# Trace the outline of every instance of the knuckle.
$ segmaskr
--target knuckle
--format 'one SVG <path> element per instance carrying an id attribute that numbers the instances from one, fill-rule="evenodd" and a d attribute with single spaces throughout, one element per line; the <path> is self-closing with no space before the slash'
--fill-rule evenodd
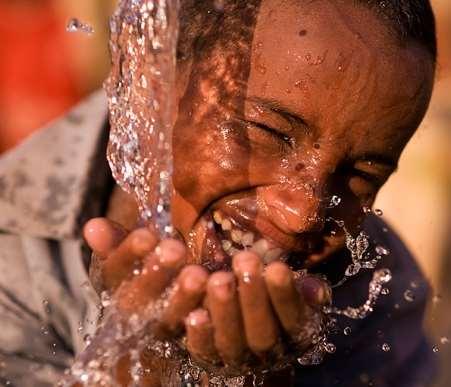
<path id="1" fill-rule="evenodd" d="M 190 265 L 182 269 L 182 271 L 180 275 L 180 279 L 182 290 L 187 293 L 194 293 L 196 294 L 204 291 L 208 278 L 208 274 L 205 269 L 199 266 L 194 265 Z"/>
<path id="2" fill-rule="evenodd" d="M 291 271 L 287 265 L 281 262 L 274 262 L 267 267 L 265 271 L 265 276 L 266 280 L 270 285 L 275 286 L 279 288 L 286 287 L 290 285 L 292 277 Z"/>
<path id="3" fill-rule="evenodd" d="M 234 271 L 240 274 L 244 272 L 248 272 L 252 274 L 255 274 L 261 271 L 262 265 L 260 257 L 256 254 L 252 252 L 248 251 L 244 251 L 239 253 L 234 257 L 233 262 L 233 267 Z"/>

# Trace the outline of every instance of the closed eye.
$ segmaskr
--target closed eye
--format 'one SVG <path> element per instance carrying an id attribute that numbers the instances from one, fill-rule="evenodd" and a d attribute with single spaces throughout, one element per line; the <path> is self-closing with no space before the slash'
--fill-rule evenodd
<path id="1" fill-rule="evenodd" d="M 387 171 L 384 171 L 384 173 L 378 173 L 374 172 L 374 173 L 367 171 L 369 170 L 364 170 L 357 167 L 353 167 L 351 172 L 353 175 L 361 178 L 375 186 L 376 188 L 380 188 L 387 180 L 391 173 Z"/>
<path id="2" fill-rule="evenodd" d="M 264 124 L 257 122 L 251 121 L 251 124 L 256 127 L 268 133 L 275 138 L 280 141 L 281 141 L 289 147 L 292 148 L 294 144 L 294 139 L 287 135 L 276 130 Z"/>

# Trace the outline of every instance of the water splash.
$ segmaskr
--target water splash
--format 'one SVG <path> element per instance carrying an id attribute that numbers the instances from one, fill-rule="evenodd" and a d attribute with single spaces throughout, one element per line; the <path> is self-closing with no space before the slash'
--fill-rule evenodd
<path id="1" fill-rule="evenodd" d="M 328 314 L 342 315 L 352 319 L 362 319 L 366 318 L 369 314 L 373 312 L 374 308 L 378 299 L 384 288 L 383 286 L 387 283 L 392 280 L 392 275 L 389 269 L 381 269 L 374 272 L 373 277 L 369 285 L 369 292 L 367 301 L 363 305 L 356 307 L 351 307 L 351 306 L 341 309 L 332 306 L 330 307 L 326 307 L 324 311 Z"/>
<path id="2" fill-rule="evenodd" d="M 110 22 L 111 37 L 110 46 L 112 61 L 112 69 L 104 86 L 108 96 L 111 128 L 108 152 L 108 158 L 114 178 L 125 191 L 134 195 L 138 203 L 142 219 L 146 222 L 153 222 L 163 236 L 171 235 L 172 230 L 170 219 L 170 206 L 172 166 L 172 128 L 175 118 L 175 90 L 176 52 L 178 29 L 179 0 L 121 0 Z"/>

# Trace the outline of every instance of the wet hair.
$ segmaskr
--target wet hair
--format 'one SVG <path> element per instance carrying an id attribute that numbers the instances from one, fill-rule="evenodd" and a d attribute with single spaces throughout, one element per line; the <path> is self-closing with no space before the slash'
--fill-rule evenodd
<path id="1" fill-rule="evenodd" d="M 374 10 L 376 14 L 383 18 L 398 36 L 401 44 L 410 41 L 414 41 L 420 43 L 431 55 L 436 62 L 437 52 L 436 27 L 434 14 L 429 0 L 357 0 L 358 3 L 362 3 Z"/>
<path id="2" fill-rule="evenodd" d="M 401 45 L 413 41 L 418 43 L 429 52 L 434 62 L 436 61 L 437 51 L 436 31 L 434 14 L 429 0 L 348 0 L 368 7 L 386 23 L 388 27 L 392 29 L 397 36 Z M 195 49 L 199 47 L 199 42 L 203 41 L 211 32 L 215 25 L 215 21 L 222 17 L 226 10 L 227 5 L 232 4 L 236 8 L 238 3 L 249 0 L 181 0 L 180 31 L 178 57 L 182 60 L 190 56 Z"/>

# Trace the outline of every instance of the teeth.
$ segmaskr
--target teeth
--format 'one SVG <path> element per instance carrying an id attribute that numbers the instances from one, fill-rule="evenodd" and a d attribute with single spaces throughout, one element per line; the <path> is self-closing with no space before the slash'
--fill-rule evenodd
<path id="1" fill-rule="evenodd" d="M 237 243 L 241 243 L 243 235 L 243 232 L 239 230 L 232 230 L 231 234 L 231 238 L 233 242 Z"/>
<path id="2" fill-rule="evenodd" d="M 231 242 L 227 240 L 222 240 L 222 246 L 224 250 L 224 251 L 228 252 L 232 247 L 232 242 Z"/>
<path id="3" fill-rule="evenodd" d="M 276 260 L 280 257 L 283 252 L 283 250 L 279 248 L 274 248 L 276 249 L 269 250 L 263 257 L 263 261 L 267 264 L 268 264 Z"/>
<path id="4" fill-rule="evenodd" d="M 252 232 L 248 232 L 244 234 L 241 239 L 241 242 L 243 246 L 248 247 L 252 246 L 254 242 L 254 235 Z"/>
<path id="5" fill-rule="evenodd" d="M 223 219 L 222 222 L 221 227 L 222 225 L 222 230 L 227 231 L 231 230 L 232 229 L 232 225 L 230 221 L 231 220 L 225 219 Z"/>
<path id="6" fill-rule="evenodd" d="M 223 218 L 220 212 L 216 211 L 213 213 L 213 217 L 214 221 L 218 224 L 221 224 L 223 220 Z"/>
<path id="7" fill-rule="evenodd" d="M 263 258 L 269 249 L 269 245 L 268 241 L 264 239 L 260 239 L 252 245 L 251 250 L 255 252 L 257 254 Z"/>

